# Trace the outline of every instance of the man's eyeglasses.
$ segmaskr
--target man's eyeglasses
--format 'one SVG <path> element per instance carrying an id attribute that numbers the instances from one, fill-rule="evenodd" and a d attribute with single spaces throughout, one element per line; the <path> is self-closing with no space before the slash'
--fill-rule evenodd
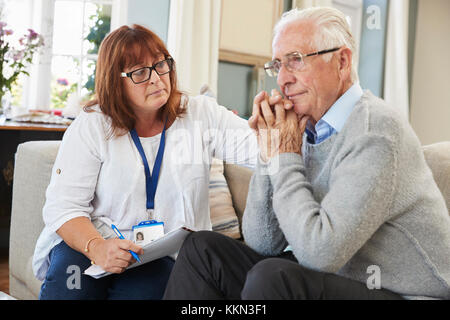
<path id="1" fill-rule="evenodd" d="M 142 83 L 148 81 L 151 77 L 153 69 L 160 76 L 169 73 L 172 69 L 174 60 L 170 57 L 166 59 L 156 63 L 150 67 L 143 67 L 133 71 L 126 73 L 122 72 L 120 77 L 128 77 L 136 84 Z"/>
<path id="2" fill-rule="evenodd" d="M 305 66 L 304 59 L 307 57 L 320 55 L 337 51 L 341 48 L 340 47 L 332 49 L 320 51 L 308 54 L 303 54 L 299 52 L 293 52 L 286 55 L 283 62 L 277 59 L 269 62 L 264 65 L 264 68 L 267 74 L 271 77 L 277 77 L 282 65 L 286 67 L 289 72 L 299 71 Z"/>

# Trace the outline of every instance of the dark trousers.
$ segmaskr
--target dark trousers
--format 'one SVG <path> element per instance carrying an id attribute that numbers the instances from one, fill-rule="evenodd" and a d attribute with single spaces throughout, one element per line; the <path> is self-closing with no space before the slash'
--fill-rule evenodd
<path id="1" fill-rule="evenodd" d="M 50 253 L 50 266 L 45 279 L 41 287 L 39 299 L 44 300 L 148 300 L 161 300 L 171 271 L 175 261 L 169 257 L 162 258 L 125 271 L 120 274 L 112 274 L 99 279 L 95 279 L 82 273 L 91 265 L 90 260 L 85 256 L 79 252 L 72 249 L 63 241 L 54 247 Z"/>
<path id="2" fill-rule="evenodd" d="M 384 299 L 401 299 L 401 297 L 386 290 L 369 290 L 366 284 L 332 274 L 322 273 L 306 269 L 299 264 L 291 252 L 285 253 L 278 257 L 269 257 L 261 256 L 243 243 L 214 232 L 202 231 L 191 234 L 185 241 L 174 266 L 163 299 L 212 299 L 216 300 L 225 299 L 275 300 L 280 299 L 302 300 L 307 299 L 356 299 L 361 300 Z"/>

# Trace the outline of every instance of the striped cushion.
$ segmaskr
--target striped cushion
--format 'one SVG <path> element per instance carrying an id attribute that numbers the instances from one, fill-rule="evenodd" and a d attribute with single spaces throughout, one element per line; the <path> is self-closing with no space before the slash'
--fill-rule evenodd
<path id="1" fill-rule="evenodd" d="M 224 170 L 223 161 L 214 158 L 211 165 L 210 175 L 209 194 L 210 210 L 212 226 L 213 231 L 215 231 L 235 239 L 241 238 L 238 219 L 234 209 L 230 192 L 225 178 L 223 174 Z"/>

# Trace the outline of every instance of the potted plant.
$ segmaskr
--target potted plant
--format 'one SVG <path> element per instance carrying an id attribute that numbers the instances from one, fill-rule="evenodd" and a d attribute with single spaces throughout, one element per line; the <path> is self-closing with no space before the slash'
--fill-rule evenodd
<path id="1" fill-rule="evenodd" d="M 28 33 L 19 39 L 18 46 L 13 47 L 10 37 L 13 33 L 13 30 L 7 28 L 7 23 L 0 21 L 0 103 L 3 103 L 5 94 L 11 93 L 12 87 L 16 82 L 20 74 L 30 75 L 26 70 L 26 69 L 32 61 L 34 55 L 44 44 L 43 37 L 31 29 L 28 29 Z"/>

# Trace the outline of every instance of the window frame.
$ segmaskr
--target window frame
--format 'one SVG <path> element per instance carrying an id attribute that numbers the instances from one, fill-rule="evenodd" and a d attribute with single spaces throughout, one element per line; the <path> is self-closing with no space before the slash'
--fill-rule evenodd
<path id="1" fill-rule="evenodd" d="M 29 0 L 33 12 L 30 26 L 44 37 L 45 45 L 41 50 L 39 54 L 35 56 L 29 71 L 30 76 L 23 78 L 23 83 L 22 108 L 29 110 L 32 109 L 50 109 L 51 103 L 52 61 L 54 57 L 61 57 L 66 56 L 78 59 L 81 68 L 85 60 L 97 60 L 97 54 L 82 54 L 83 47 L 80 48 L 80 55 L 56 54 L 53 53 L 53 37 L 55 6 L 56 1 L 61 0 L 43 0 L 37 1 Z M 128 7 L 128 0 L 63 0 L 66 1 L 81 2 L 84 6 L 88 3 L 102 4 L 111 5 L 111 25 L 110 30 L 115 29 L 119 24 L 124 24 L 126 16 L 126 9 L 124 14 L 119 10 Z M 83 84 L 82 78 L 84 73 L 80 72 L 77 83 L 78 83 L 77 94 L 80 96 Z M 83 20 L 83 29 L 84 27 L 84 18 Z"/>

